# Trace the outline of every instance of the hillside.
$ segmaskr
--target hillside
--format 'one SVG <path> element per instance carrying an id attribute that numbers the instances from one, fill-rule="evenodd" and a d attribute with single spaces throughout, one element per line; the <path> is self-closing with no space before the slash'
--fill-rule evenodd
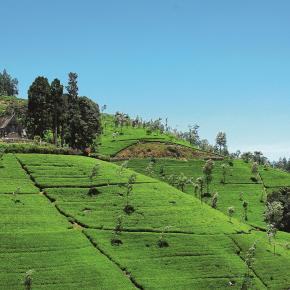
<path id="1" fill-rule="evenodd" d="M 103 129 L 103 133 L 101 136 L 101 144 L 99 149 L 99 153 L 104 156 L 113 157 L 116 159 L 141 158 L 148 157 L 166 157 L 170 156 L 174 158 L 206 158 L 221 159 L 221 156 L 202 151 L 194 147 L 188 142 L 177 137 L 173 134 L 169 132 L 161 132 L 158 130 L 152 131 L 145 127 L 140 126 L 134 127 L 131 125 L 125 126 L 121 128 L 114 125 L 114 116 L 107 114 L 103 114 L 102 117 Z"/>
<path id="2" fill-rule="evenodd" d="M 277 169 L 260 167 L 259 172 L 260 178 L 256 181 L 252 179 L 253 175 L 251 172 L 251 164 L 240 160 L 232 160 L 230 165 L 225 161 L 215 161 L 213 173 L 213 179 L 210 185 L 210 192 L 212 193 L 210 197 L 205 197 L 204 200 L 210 204 L 213 195 L 216 191 L 219 196 L 217 205 L 217 209 L 226 214 L 228 207 L 235 206 L 235 217 L 241 221 L 249 224 L 253 226 L 265 228 L 266 226 L 263 216 L 265 208 L 265 202 L 267 193 L 275 189 L 285 186 L 290 186 L 290 174 Z M 152 169 L 152 177 L 156 178 L 163 181 L 168 181 L 169 175 L 182 173 L 188 178 L 192 178 L 193 182 L 199 177 L 203 175 L 202 169 L 205 163 L 205 160 L 195 159 L 188 160 L 160 159 L 156 159 Z M 147 159 L 132 159 L 128 161 L 128 167 L 141 173 L 147 174 L 146 169 L 150 161 Z M 190 183 L 185 186 L 184 192 L 192 196 L 198 197 L 198 193 L 194 191 L 194 185 Z M 225 183 L 220 183 L 223 177 L 221 166 L 226 163 L 228 166 Z M 244 200 L 248 202 L 248 220 L 244 221 L 244 210 L 242 204 Z M 122 164 L 122 162 L 117 163 Z"/>
<path id="3" fill-rule="evenodd" d="M 240 222 L 235 218 L 231 220 L 221 212 L 213 209 L 200 201 L 192 195 L 180 191 L 161 181 L 137 174 L 128 202 L 134 209 L 133 213 L 127 214 L 123 211 L 126 201 L 126 186 L 128 179 L 134 172 L 106 162 L 86 157 L 74 156 L 30 154 L 8 154 L 4 156 L 3 166 L 0 170 L 1 178 L 1 242 L 0 287 L 4 289 L 22 289 L 21 281 L 26 271 L 33 269 L 33 289 L 228 289 L 240 289 L 243 275 L 246 270 L 244 260 L 245 253 L 253 242 L 257 240 L 257 255 L 253 270 L 254 282 L 253 289 L 287 289 L 290 284 L 288 272 L 290 265 L 290 253 L 284 247 L 284 243 L 290 240 L 288 234 L 278 234 L 277 255 L 273 255 L 272 246 L 268 244 L 266 234 Z M 122 214 L 122 230 L 117 236 L 121 241 L 121 245 L 111 244 L 111 239 L 115 236 L 112 232 Z M 167 247 L 159 247 L 160 234 L 167 243 Z M 233 175 L 233 181 L 240 181 L 239 176 Z M 12 179 L 17 180 L 17 184 L 8 181 Z"/>

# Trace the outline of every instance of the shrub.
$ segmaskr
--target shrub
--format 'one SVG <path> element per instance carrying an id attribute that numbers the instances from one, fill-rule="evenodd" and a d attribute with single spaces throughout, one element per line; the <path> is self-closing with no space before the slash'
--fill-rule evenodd
<path id="1" fill-rule="evenodd" d="M 121 232 L 122 234 L 123 226 L 123 218 L 121 215 L 117 217 L 116 225 L 113 231 L 113 237 L 111 239 L 111 245 L 114 246 L 118 246 L 122 244 L 122 242 L 120 238 Z"/>
<path id="2" fill-rule="evenodd" d="M 96 187 L 91 187 L 88 192 L 88 195 L 91 196 L 95 196 L 99 194 L 100 193 Z"/>
<path id="3" fill-rule="evenodd" d="M 40 145 L 33 143 L 0 143 L 0 150 L 5 150 L 5 153 L 33 153 L 48 154 L 52 154 L 73 155 L 80 155 L 81 153 L 80 151 L 68 148 L 61 147 L 57 147 L 54 145 L 50 144 L 46 144 Z"/>
<path id="4" fill-rule="evenodd" d="M 134 213 L 135 210 L 133 206 L 129 204 L 127 204 L 124 208 L 124 212 L 129 215 L 133 213 Z"/>
<path id="5" fill-rule="evenodd" d="M 250 179 L 254 182 L 257 183 L 258 181 L 258 179 L 254 176 L 253 175 Z"/>
<path id="6" fill-rule="evenodd" d="M 168 230 L 170 227 L 171 226 L 166 226 L 162 231 L 161 233 L 158 241 L 157 244 L 159 248 L 169 247 L 169 244 L 165 238 L 165 234 Z"/>

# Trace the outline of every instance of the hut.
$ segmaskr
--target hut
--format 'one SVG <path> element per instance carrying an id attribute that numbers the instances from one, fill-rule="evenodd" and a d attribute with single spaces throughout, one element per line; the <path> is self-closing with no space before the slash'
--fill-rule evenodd
<path id="1" fill-rule="evenodd" d="M 11 139 L 19 139 L 24 138 L 26 137 L 26 133 L 21 124 L 18 122 L 16 117 L 15 114 L 11 114 L 13 115 L 0 117 L 0 138 Z"/>

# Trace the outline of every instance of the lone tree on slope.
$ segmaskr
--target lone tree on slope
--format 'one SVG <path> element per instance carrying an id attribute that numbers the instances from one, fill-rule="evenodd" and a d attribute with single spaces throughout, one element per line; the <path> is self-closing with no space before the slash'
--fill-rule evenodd
<path id="1" fill-rule="evenodd" d="M 232 220 L 231 220 L 233 215 L 235 212 L 235 208 L 232 206 L 227 208 L 229 209 L 226 211 L 228 211 L 229 221 L 230 222 L 232 222 Z"/>
<path id="2" fill-rule="evenodd" d="M 210 158 L 205 164 L 203 168 L 204 179 L 206 183 L 207 189 L 207 193 L 209 193 L 209 186 L 212 180 L 212 176 L 214 165 L 214 163 Z"/>
<path id="3" fill-rule="evenodd" d="M 222 172 L 222 178 L 221 183 L 224 184 L 226 183 L 226 176 L 228 171 L 228 167 L 230 167 L 226 164 L 224 162 L 221 166 Z"/>
<path id="4" fill-rule="evenodd" d="M 216 137 L 216 144 L 219 149 L 219 153 L 222 154 L 222 150 L 224 150 L 225 151 L 227 146 L 227 142 L 226 133 L 222 132 L 218 132 L 218 133 Z"/>

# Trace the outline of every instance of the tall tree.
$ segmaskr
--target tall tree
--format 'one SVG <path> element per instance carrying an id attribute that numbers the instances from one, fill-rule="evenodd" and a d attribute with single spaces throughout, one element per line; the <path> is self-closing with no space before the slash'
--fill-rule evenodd
<path id="1" fill-rule="evenodd" d="M 28 91 L 28 105 L 27 120 L 28 132 L 31 137 L 37 136 L 44 137 L 44 131 L 50 128 L 49 108 L 50 90 L 50 85 L 47 78 L 42 76 L 38 76 L 34 81 L 30 87 Z"/>
<path id="2" fill-rule="evenodd" d="M 58 132 L 59 127 L 60 129 L 62 117 L 62 113 L 64 109 L 64 101 L 63 90 L 63 86 L 58 79 L 54 79 L 51 84 L 50 89 L 49 107 L 50 110 L 51 120 L 53 135 L 54 144 L 57 144 Z"/>
<path id="3" fill-rule="evenodd" d="M 95 102 L 86 97 L 78 97 L 78 105 L 79 115 L 76 121 L 75 136 L 75 144 L 79 149 L 83 149 L 90 146 L 97 137 L 101 132 L 101 116 L 100 112 L 99 107 Z"/>
<path id="4" fill-rule="evenodd" d="M 214 163 L 213 160 L 210 159 L 208 160 L 207 161 L 203 167 L 204 180 L 205 180 L 207 187 L 207 193 L 209 193 L 209 186 L 212 180 L 212 175 L 214 167 Z"/>
<path id="5" fill-rule="evenodd" d="M 18 94 L 18 81 L 16 78 L 12 78 L 7 72 L 4 68 L 3 73 L 0 73 L 0 95 L 3 96 L 14 96 Z"/>
<path id="6" fill-rule="evenodd" d="M 67 143 L 73 148 L 77 148 L 77 138 L 78 140 L 77 132 L 79 128 L 81 122 L 80 118 L 80 114 L 78 102 L 78 87 L 77 80 L 78 76 L 76 73 L 70 72 L 68 76 L 69 77 L 68 84 L 66 87 L 67 93 L 67 105 L 68 105 L 66 121 L 66 127 L 65 138 Z"/>
<path id="7" fill-rule="evenodd" d="M 227 144 L 227 140 L 226 135 L 224 132 L 218 132 L 217 136 L 216 137 L 216 144 L 219 149 L 219 153 L 222 154 L 222 150 L 225 151 L 226 151 Z"/>

